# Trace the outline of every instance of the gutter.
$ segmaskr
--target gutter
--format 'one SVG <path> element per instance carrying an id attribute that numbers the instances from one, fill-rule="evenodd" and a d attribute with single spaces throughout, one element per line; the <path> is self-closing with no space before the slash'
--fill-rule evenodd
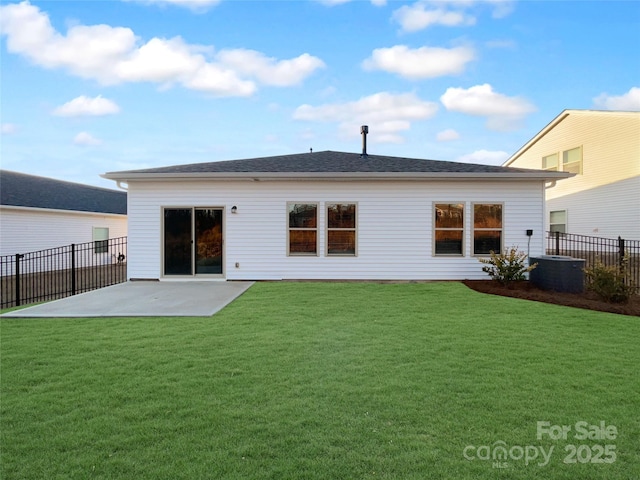
<path id="1" fill-rule="evenodd" d="M 531 172 L 494 173 L 484 172 L 461 172 L 457 173 L 445 172 L 305 172 L 212 172 L 152 173 L 136 173 L 118 172 L 101 174 L 102 178 L 113 180 L 117 182 L 119 187 L 122 182 L 137 181 L 194 181 L 215 180 L 262 181 L 405 181 L 451 180 L 456 181 L 527 181 L 538 180 L 555 181 L 574 176 L 574 174 L 563 172 L 553 172 L 532 170 Z"/>

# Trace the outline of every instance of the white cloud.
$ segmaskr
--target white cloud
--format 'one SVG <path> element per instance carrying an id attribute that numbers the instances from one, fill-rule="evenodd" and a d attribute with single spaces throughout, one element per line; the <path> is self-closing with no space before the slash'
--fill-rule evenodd
<path id="1" fill-rule="evenodd" d="M 7 37 L 7 50 L 12 53 L 20 54 L 39 66 L 51 69 L 63 69 L 79 77 L 93 79 L 103 84 L 118 84 L 128 82 L 152 82 L 166 88 L 175 84 L 221 96 L 249 96 L 257 90 L 256 84 L 242 75 L 252 77 L 265 84 L 281 86 L 296 85 L 324 65 L 321 60 L 308 54 L 304 54 L 289 60 L 270 59 L 259 52 L 250 51 L 251 59 L 260 61 L 257 66 L 237 65 L 232 66 L 210 59 L 212 48 L 189 44 L 180 37 L 165 39 L 155 37 L 144 43 L 128 28 L 101 25 L 87 26 L 80 25 L 72 26 L 64 36 L 53 28 L 47 15 L 27 2 L 0 7 L 0 32 Z M 232 57 L 236 50 L 220 50 L 217 55 L 217 59 Z"/>
<path id="2" fill-rule="evenodd" d="M 82 146 L 95 146 L 103 144 L 101 140 L 86 132 L 80 132 L 74 137 L 73 142 L 74 144 Z"/>
<path id="3" fill-rule="evenodd" d="M 137 1 L 138 3 L 142 3 L 150 5 L 174 5 L 182 7 L 185 7 L 197 12 L 206 11 L 207 9 L 220 3 L 221 0 L 124 0 L 127 1 Z"/>
<path id="4" fill-rule="evenodd" d="M 412 80 L 459 74 L 464 71 L 465 65 L 476 57 L 473 48 L 462 46 L 449 49 L 436 47 L 423 47 L 416 49 L 411 49 L 404 45 L 397 45 L 392 47 L 376 49 L 372 52 L 371 57 L 365 60 L 362 65 L 366 70 L 381 70 L 397 74 Z"/>
<path id="5" fill-rule="evenodd" d="M 495 92 L 490 84 L 475 85 L 468 89 L 449 87 L 440 99 L 447 110 L 455 111 L 475 116 L 487 117 L 487 127 L 494 130 L 511 130 L 519 127 L 519 123 L 526 115 L 535 111 L 535 106 L 525 99 L 517 97 L 511 97 Z"/>
<path id="6" fill-rule="evenodd" d="M 317 0 L 318 2 L 330 7 L 338 5 L 341 5 L 350 2 L 354 0 Z M 372 5 L 377 6 L 383 6 L 387 4 L 387 0 L 370 0 Z"/>
<path id="7" fill-rule="evenodd" d="M 594 104 L 597 108 L 601 108 L 607 110 L 638 111 L 640 110 L 640 87 L 632 87 L 628 92 L 622 95 L 616 96 L 603 93 L 593 99 Z"/>
<path id="8" fill-rule="evenodd" d="M 512 13 L 515 7 L 515 0 L 486 0 L 488 4 L 493 5 L 494 9 L 492 14 L 493 18 L 503 18 L 507 16 Z"/>
<path id="9" fill-rule="evenodd" d="M 277 61 L 277 59 L 268 57 L 257 51 L 244 49 L 222 50 L 216 57 L 222 64 L 242 74 L 253 77 L 267 85 L 288 86 L 299 84 L 308 76 L 316 70 L 325 67 L 324 63 L 318 58 L 305 53 L 293 59 Z"/>
<path id="10" fill-rule="evenodd" d="M 475 15 L 468 12 L 476 6 L 489 5 L 493 7 L 492 17 L 501 18 L 506 16 L 512 12 L 514 2 L 510 0 L 420 0 L 410 5 L 405 5 L 396 10 L 393 14 L 393 19 L 399 23 L 403 32 L 414 32 L 438 25 L 447 27 L 466 26 L 475 25 L 477 20 Z"/>
<path id="11" fill-rule="evenodd" d="M 231 70 L 222 68 L 220 66 L 212 64 L 206 64 L 193 75 L 182 83 L 187 88 L 222 96 L 251 96 L 257 89 L 255 83 L 251 81 L 239 79 L 235 72 Z"/>
<path id="12" fill-rule="evenodd" d="M 120 113 L 120 107 L 114 102 L 99 95 L 93 99 L 82 95 L 56 108 L 52 113 L 57 116 L 71 117 L 80 116 L 100 116 Z"/>
<path id="13" fill-rule="evenodd" d="M 436 6 L 429 8 L 429 4 L 425 2 L 418 2 L 411 5 L 406 5 L 400 8 L 393 13 L 393 18 L 401 25 L 401 29 L 406 32 L 413 32 L 425 29 L 433 25 L 453 26 L 466 25 L 472 25 L 476 22 L 475 18 L 460 11 L 455 11 L 447 10 L 442 6 Z"/>
<path id="14" fill-rule="evenodd" d="M 502 165 L 510 156 L 507 152 L 501 151 L 477 150 L 469 154 L 463 155 L 456 159 L 456 162 L 485 164 L 492 165 Z"/>
<path id="15" fill-rule="evenodd" d="M 15 124 L 9 123 L 2 123 L 0 126 L 0 133 L 3 135 L 11 135 L 17 132 L 17 127 Z"/>
<path id="16" fill-rule="evenodd" d="M 447 129 L 437 133 L 436 137 L 437 141 L 443 142 L 446 141 L 451 141 L 456 140 L 460 138 L 460 135 L 456 130 L 452 129 Z"/>
<path id="17" fill-rule="evenodd" d="M 344 103 L 326 104 L 315 107 L 310 105 L 302 105 L 295 110 L 293 118 L 297 120 L 324 122 L 337 122 L 341 133 L 347 137 L 354 137 L 360 134 L 360 125 L 369 125 L 371 133 L 370 138 L 373 143 L 402 143 L 403 139 L 400 132 L 410 129 L 412 121 L 422 120 L 433 117 L 439 108 L 436 103 L 421 100 L 414 93 L 398 94 L 380 92 L 360 99 L 356 101 Z"/>

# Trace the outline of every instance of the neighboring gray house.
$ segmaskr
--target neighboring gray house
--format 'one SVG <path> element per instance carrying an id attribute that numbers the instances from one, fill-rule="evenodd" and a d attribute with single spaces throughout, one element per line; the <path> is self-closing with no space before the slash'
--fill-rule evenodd
<path id="1" fill-rule="evenodd" d="M 62 181 L 5 170 L 0 170 L 0 255 L 10 255 L 58 247 L 71 244 L 103 240 L 127 235 L 127 196 L 125 192 Z"/>
<path id="2" fill-rule="evenodd" d="M 105 173 L 103 177 L 128 184 L 129 218 L 128 277 L 134 279 L 216 279 L 239 280 L 281 279 L 389 279 L 406 280 L 487 278 L 477 258 L 513 245 L 536 256 L 544 253 L 545 183 L 566 179 L 570 173 L 330 151 Z"/>

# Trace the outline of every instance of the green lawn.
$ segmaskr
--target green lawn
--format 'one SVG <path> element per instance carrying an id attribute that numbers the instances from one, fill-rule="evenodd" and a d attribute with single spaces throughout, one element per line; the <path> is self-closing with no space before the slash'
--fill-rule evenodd
<path id="1" fill-rule="evenodd" d="M 218 315 L 202 318 L 3 319 L 0 324 L 1 376 L 1 479 L 351 479 L 374 478 L 397 479 L 640 479 L 640 319 L 479 294 L 458 283 L 390 284 L 360 283 L 258 283 Z M 615 439 L 575 439 L 577 422 L 616 427 Z M 566 439 L 537 438 L 537 421 L 571 428 Z M 484 457 L 506 444 L 507 458 L 498 465 Z M 528 462 L 519 454 L 535 449 L 539 457 Z M 554 447 L 545 466 L 540 447 L 547 453 Z"/>

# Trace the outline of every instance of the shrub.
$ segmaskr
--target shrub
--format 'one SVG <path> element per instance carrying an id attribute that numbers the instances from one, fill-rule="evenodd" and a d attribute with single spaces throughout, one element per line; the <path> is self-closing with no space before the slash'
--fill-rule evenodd
<path id="1" fill-rule="evenodd" d="M 492 279 L 496 280 L 507 287 L 512 282 L 526 279 L 525 274 L 536 268 L 537 264 L 527 266 L 525 262 L 527 254 L 518 250 L 517 247 L 511 247 L 503 253 L 498 254 L 493 251 L 490 252 L 490 258 L 482 258 L 478 260 L 482 263 L 487 265 L 482 268 L 482 271 L 488 273 Z"/>
<path id="2" fill-rule="evenodd" d="M 587 282 L 587 288 L 593 291 L 604 300 L 610 303 L 627 303 L 630 297 L 635 290 L 635 286 L 631 280 L 628 270 L 628 257 L 622 259 L 622 265 L 618 266 L 606 266 L 598 258 L 593 266 L 584 269 Z"/>

